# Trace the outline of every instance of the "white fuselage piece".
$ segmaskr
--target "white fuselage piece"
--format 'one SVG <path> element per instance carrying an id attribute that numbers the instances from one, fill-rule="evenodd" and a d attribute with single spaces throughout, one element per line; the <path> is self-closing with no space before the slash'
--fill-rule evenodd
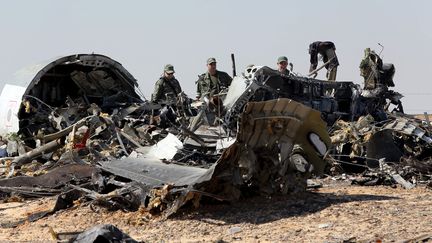
<path id="1" fill-rule="evenodd" d="M 18 85 L 5 84 L 2 91 L 0 95 L 0 135 L 4 135 L 11 132 L 17 132 L 19 128 L 19 123 L 17 115 L 23 95 L 26 89 L 25 87 L 17 86 Z"/>

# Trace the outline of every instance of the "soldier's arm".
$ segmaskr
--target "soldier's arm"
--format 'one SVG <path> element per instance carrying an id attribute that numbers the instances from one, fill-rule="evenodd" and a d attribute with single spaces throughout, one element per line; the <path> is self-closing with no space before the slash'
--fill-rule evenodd
<path id="1" fill-rule="evenodd" d="M 197 86 L 196 99 L 199 99 L 201 96 L 201 89 L 200 84 L 201 80 L 201 76 L 198 76 L 198 80 L 195 82 Z"/>
<path id="2" fill-rule="evenodd" d="M 309 72 L 311 72 L 315 70 L 317 68 L 318 62 L 317 52 L 311 52 L 310 55 L 310 63 L 311 63 Z"/>
<path id="3" fill-rule="evenodd" d="M 229 87 L 232 81 L 232 77 L 228 74 L 226 72 L 222 72 L 222 79 L 221 81 L 223 82 L 222 85 L 227 88 Z"/>
<path id="4" fill-rule="evenodd" d="M 364 59 L 360 62 L 359 68 L 362 69 L 366 68 L 367 66 L 367 61 L 368 60 Z"/>
<path id="5" fill-rule="evenodd" d="M 326 53 L 324 53 L 323 55 L 322 53 L 323 62 L 326 63 L 327 63 L 329 58 L 328 57 Z M 327 64 L 326 67 L 327 69 Z"/>
<path id="6" fill-rule="evenodd" d="M 177 79 L 175 80 L 176 84 L 176 90 L 177 88 L 176 93 L 178 94 L 182 92 L 181 86 L 178 80 Z"/>
<path id="7" fill-rule="evenodd" d="M 315 42 L 309 45 L 310 63 L 311 64 L 310 67 L 309 72 L 310 72 L 314 71 L 317 67 L 318 63 L 318 52 L 316 44 L 318 44 Z"/>
<path id="8" fill-rule="evenodd" d="M 153 92 L 151 100 L 152 102 L 156 102 L 160 100 L 162 96 L 162 80 L 160 79 L 156 82 L 155 87 L 154 92 Z"/>

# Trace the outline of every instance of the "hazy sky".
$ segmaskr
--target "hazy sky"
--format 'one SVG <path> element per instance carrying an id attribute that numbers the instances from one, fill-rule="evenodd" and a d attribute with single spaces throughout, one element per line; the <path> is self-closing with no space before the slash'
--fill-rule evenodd
<path id="1" fill-rule="evenodd" d="M 165 64 L 170 63 L 175 66 L 177 78 L 188 95 L 195 96 L 195 83 L 197 75 L 206 71 L 205 62 L 208 57 L 215 57 L 218 61 L 218 69 L 231 73 L 230 53 L 235 53 L 238 73 L 248 64 L 264 65 L 275 67 L 277 56 L 286 55 L 293 64 L 296 72 L 306 74 L 309 67 L 308 44 L 317 40 L 330 40 L 335 43 L 340 64 L 337 79 L 362 84 L 358 66 L 363 55 L 363 48 L 370 47 L 379 52 L 380 48 L 377 43 L 381 43 L 385 48 L 382 54 L 384 62 L 394 63 L 396 67 L 395 89 L 405 95 L 403 100 L 406 111 L 411 113 L 432 112 L 432 106 L 429 101 L 432 97 L 431 63 L 432 47 L 432 1 L 372 0 L 353 1 L 343 0 L 261 1 L 227 0 L 209 1 L 205 0 L 139 1 L 83 0 L 65 1 L 53 0 L 23 1 L 1 0 L 0 19 L 1 38 L 0 53 L 2 59 L 0 67 L 0 88 L 6 83 L 13 83 L 15 73 L 22 68 L 61 56 L 80 53 L 97 53 L 106 55 L 120 62 L 139 82 L 141 90 L 149 97 Z M 324 69 L 317 78 L 325 78 Z M 16 83 L 23 86 L 27 83 Z"/>

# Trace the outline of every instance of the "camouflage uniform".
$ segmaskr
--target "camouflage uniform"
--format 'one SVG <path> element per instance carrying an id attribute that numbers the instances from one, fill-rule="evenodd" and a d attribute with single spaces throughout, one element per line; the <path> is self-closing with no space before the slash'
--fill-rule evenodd
<path id="1" fill-rule="evenodd" d="M 393 77 L 395 73 L 395 68 L 393 64 L 389 63 L 383 63 L 382 59 L 372 50 L 369 48 L 365 48 L 365 55 L 360 64 L 360 74 L 364 79 L 364 88 L 361 96 L 368 97 L 380 97 L 384 92 L 388 91 L 388 87 L 394 87 Z"/>
<path id="2" fill-rule="evenodd" d="M 164 77 L 162 77 L 156 82 L 155 87 L 155 89 L 152 95 L 152 101 L 155 102 L 170 102 L 175 100 L 178 94 L 182 91 L 178 80 L 174 78 L 173 78 L 169 80 Z"/>
<path id="3" fill-rule="evenodd" d="M 364 50 L 365 55 L 361 62 L 359 67 L 360 69 L 360 75 L 365 78 L 364 79 L 364 89 L 368 89 L 371 90 L 377 88 L 379 85 L 379 70 L 381 65 L 382 67 L 382 61 L 378 55 L 373 51 L 371 51 L 369 47 Z"/>
<path id="4" fill-rule="evenodd" d="M 175 101 L 178 94 L 182 92 L 180 85 L 178 80 L 174 78 L 174 76 L 173 75 L 171 79 L 169 79 L 164 75 L 156 82 L 155 87 L 155 89 L 152 95 L 152 102 L 157 102 L 155 103 L 164 102 L 171 102 Z M 174 68 L 172 65 L 168 64 L 167 66 L 166 64 L 164 71 L 167 73 L 174 74 Z"/>
<path id="5" fill-rule="evenodd" d="M 216 94 L 218 93 L 225 88 L 228 88 L 231 83 L 232 79 L 227 73 L 220 71 L 216 71 L 216 75 L 215 76 L 209 75 L 211 74 L 207 72 L 203 74 L 198 76 L 200 78 L 196 81 L 197 87 L 197 97 L 207 96 L 211 96 Z"/>

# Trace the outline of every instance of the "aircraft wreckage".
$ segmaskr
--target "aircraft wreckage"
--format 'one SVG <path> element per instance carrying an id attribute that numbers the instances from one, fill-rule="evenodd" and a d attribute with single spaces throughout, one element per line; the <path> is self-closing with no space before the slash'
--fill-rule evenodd
<path id="1" fill-rule="evenodd" d="M 106 56 L 94 54 L 80 54 L 61 58 L 49 64 L 37 73 L 24 93 L 19 111 L 19 138 L 9 138 L 7 158 L 2 158 L 0 196 L 7 197 L 11 194 L 32 197 L 59 195 L 55 209 L 32 217 L 33 220 L 70 206 L 78 199 L 92 207 L 102 206 L 114 209 L 135 210 L 143 208 L 150 213 L 168 217 L 186 204 L 197 206 L 204 200 L 232 201 L 251 195 L 283 194 L 306 190 L 306 180 L 314 175 L 356 170 L 359 166 L 367 179 L 360 182 L 366 184 L 395 181 L 407 187 L 418 182 L 430 180 L 432 167 L 429 161 L 432 141 L 429 125 L 403 114 L 399 94 L 390 90 L 381 97 L 363 97 L 359 86 L 351 82 L 330 82 L 293 75 L 284 75 L 267 67 L 249 67 L 242 76 L 235 77 L 229 89 L 211 99 L 194 102 L 182 94 L 173 103 L 155 104 L 141 98 L 135 78 L 119 63 Z M 390 102 L 398 105 L 392 113 L 388 111 Z"/>

